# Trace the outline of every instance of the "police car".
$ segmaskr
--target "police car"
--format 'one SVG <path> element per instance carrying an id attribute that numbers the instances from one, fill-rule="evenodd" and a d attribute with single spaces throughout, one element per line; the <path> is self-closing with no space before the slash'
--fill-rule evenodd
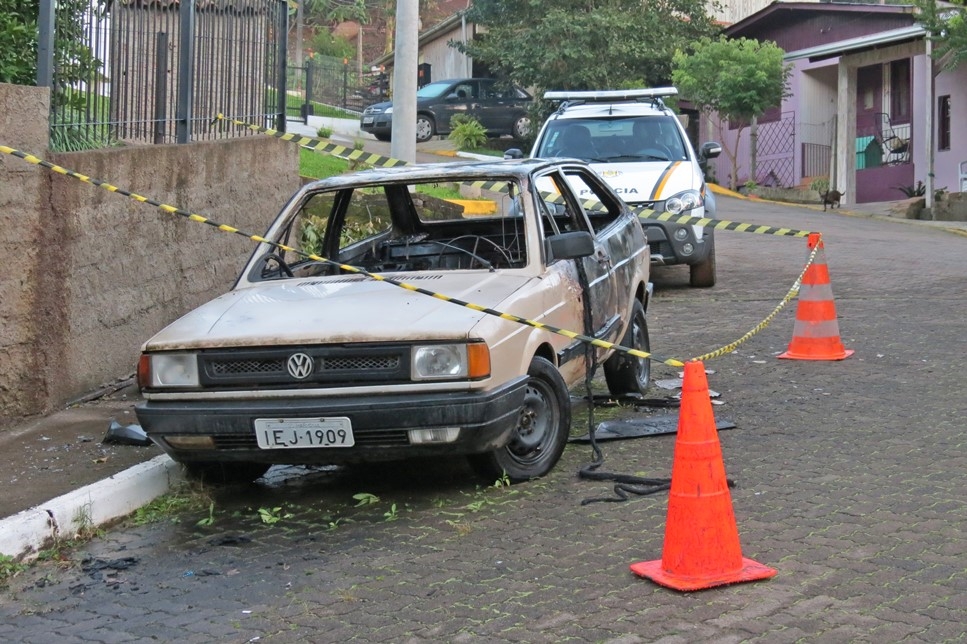
<path id="1" fill-rule="evenodd" d="M 536 158 L 575 157 L 586 161 L 635 209 L 700 217 L 715 217 L 714 197 L 705 182 L 703 168 L 707 160 L 718 156 L 722 149 L 719 143 L 706 141 L 696 155 L 677 115 L 664 105 L 662 98 L 678 95 L 675 87 L 604 91 L 551 91 L 544 94 L 546 100 L 559 101 L 560 105 L 542 126 L 530 155 Z M 698 226 L 660 221 L 643 217 L 641 221 L 646 231 L 653 265 L 687 264 L 690 268 L 690 284 L 695 287 L 709 287 L 715 285 L 716 278 L 713 230 Z"/>

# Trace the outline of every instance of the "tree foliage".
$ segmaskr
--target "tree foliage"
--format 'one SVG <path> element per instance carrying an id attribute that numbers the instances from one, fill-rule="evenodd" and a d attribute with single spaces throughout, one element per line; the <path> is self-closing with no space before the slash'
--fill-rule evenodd
<path id="1" fill-rule="evenodd" d="M 496 74 L 524 86 L 539 89 L 604 89 L 668 83 L 672 57 L 675 51 L 704 36 L 711 36 L 717 29 L 707 13 L 704 0 L 476 0 L 467 14 L 468 20 L 486 28 L 486 34 L 466 46 L 454 43 Z"/>
<path id="2" fill-rule="evenodd" d="M 967 59 L 967 0 L 952 0 L 940 7 L 935 0 L 913 0 L 919 11 L 918 20 L 931 34 L 931 39 L 934 43 L 934 57 L 940 60 L 943 68 L 947 70 L 952 70 Z"/>
<path id="3" fill-rule="evenodd" d="M 0 43 L 4 43 L 0 47 L 0 82 L 24 85 L 34 85 L 36 76 L 38 15 L 39 11 L 39 0 L 0 0 Z"/>
<path id="4" fill-rule="evenodd" d="M 788 83 L 791 67 L 783 62 L 784 51 L 773 42 L 721 37 L 717 39 L 703 39 L 696 44 L 692 52 L 677 51 L 673 59 L 674 69 L 672 78 L 682 97 L 691 101 L 711 119 L 718 121 L 721 134 L 725 134 L 724 121 L 739 122 L 731 149 L 723 142 L 726 154 L 732 162 L 731 187 L 735 188 L 736 182 L 738 145 L 743 129 L 770 108 L 780 106 L 788 91 Z"/>

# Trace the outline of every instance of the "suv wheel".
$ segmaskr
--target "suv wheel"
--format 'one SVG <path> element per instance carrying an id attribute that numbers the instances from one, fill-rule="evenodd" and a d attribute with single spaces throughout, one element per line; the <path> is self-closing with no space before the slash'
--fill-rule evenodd
<path id="1" fill-rule="evenodd" d="M 470 456 L 470 463 L 476 472 L 490 481 L 497 480 L 505 474 L 513 483 L 539 477 L 548 473 L 558 461 L 565 447 L 570 429 L 571 413 L 569 393 L 565 383 L 554 365 L 544 358 L 534 357 L 530 365 L 524 403 L 520 411 L 517 425 L 508 444 L 494 452 Z"/>
<path id="2" fill-rule="evenodd" d="M 435 126 L 433 119 L 426 115 L 421 114 L 417 116 L 416 129 L 416 136 L 417 142 L 424 142 L 430 140 L 434 134 Z"/>
<path id="3" fill-rule="evenodd" d="M 651 362 L 649 358 L 639 358 L 622 353 L 615 353 L 604 364 L 605 379 L 610 393 L 615 396 L 634 394 L 644 395 L 649 386 Z M 635 300 L 632 310 L 631 322 L 621 342 L 622 346 L 650 353 L 650 342 L 644 309 L 640 301 Z"/>
<path id="4" fill-rule="evenodd" d="M 698 264 L 690 265 L 690 284 L 692 287 L 705 288 L 714 286 L 716 282 L 716 270 L 714 238 L 709 239 L 712 244 L 704 261 Z"/>

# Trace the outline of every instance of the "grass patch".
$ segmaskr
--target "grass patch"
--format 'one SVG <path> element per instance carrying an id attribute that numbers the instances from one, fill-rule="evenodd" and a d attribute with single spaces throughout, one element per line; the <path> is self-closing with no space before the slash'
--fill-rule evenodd
<path id="1" fill-rule="evenodd" d="M 350 162 L 346 160 L 332 155 L 319 153 L 303 148 L 300 151 L 300 176 L 316 179 L 321 179 L 346 173 L 350 168 Z"/>

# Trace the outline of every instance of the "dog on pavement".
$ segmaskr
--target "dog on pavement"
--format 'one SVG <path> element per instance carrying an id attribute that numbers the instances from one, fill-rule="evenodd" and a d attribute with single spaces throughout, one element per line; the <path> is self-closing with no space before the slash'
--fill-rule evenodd
<path id="1" fill-rule="evenodd" d="M 825 212 L 827 209 L 827 204 L 831 209 L 835 207 L 840 207 L 840 202 L 843 195 L 840 191 L 833 189 L 820 194 L 822 198 L 822 200 Z"/>

